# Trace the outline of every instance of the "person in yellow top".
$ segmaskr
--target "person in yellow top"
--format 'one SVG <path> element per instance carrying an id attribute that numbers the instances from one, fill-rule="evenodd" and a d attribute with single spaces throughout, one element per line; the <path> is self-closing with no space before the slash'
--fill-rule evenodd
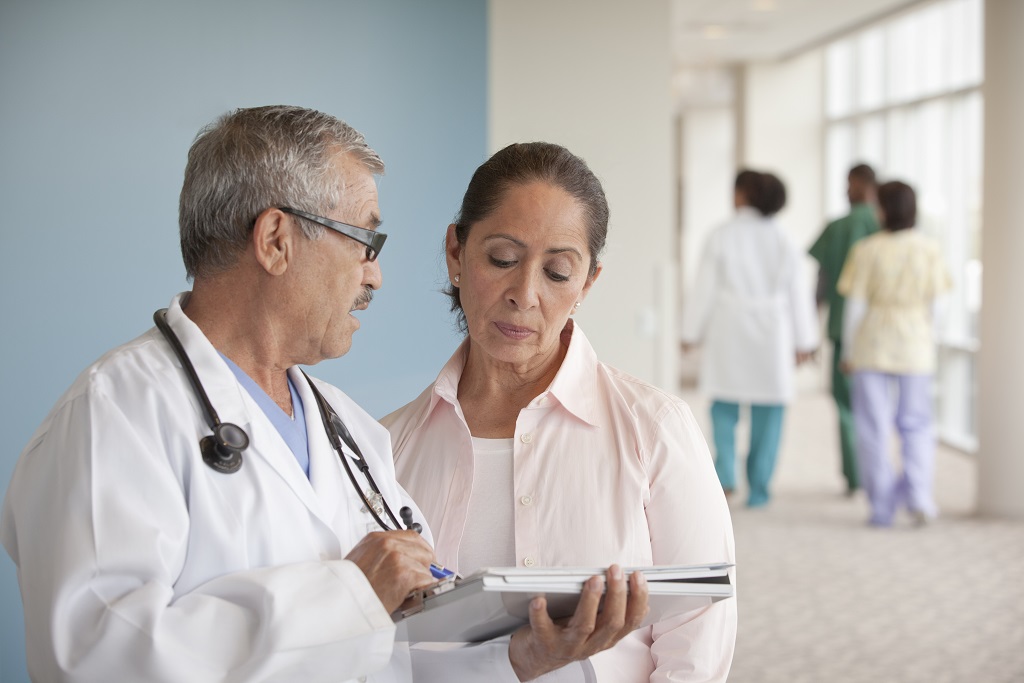
<path id="1" fill-rule="evenodd" d="M 938 515 L 932 492 L 935 444 L 931 405 L 931 382 L 935 367 L 934 335 L 941 296 L 951 287 L 951 278 L 937 242 L 912 229 L 916 221 L 916 197 L 912 187 L 896 180 L 878 187 L 879 212 L 883 230 L 858 242 L 851 251 L 836 287 L 846 299 L 843 330 L 844 367 L 853 374 L 852 401 L 860 478 L 871 505 L 870 525 L 891 527 L 896 512 L 905 507 L 916 523 L 922 524 Z M 895 477 L 887 451 L 895 412 L 895 425 L 901 437 L 903 473 Z"/>

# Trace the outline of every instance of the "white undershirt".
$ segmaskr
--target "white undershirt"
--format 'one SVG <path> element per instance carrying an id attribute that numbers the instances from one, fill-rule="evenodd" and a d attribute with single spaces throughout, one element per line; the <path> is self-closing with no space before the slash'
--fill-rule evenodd
<path id="1" fill-rule="evenodd" d="M 458 570 L 464 577 L 484 567 L 515 567 L 513 480 L 513 438 L 489 439 L 473 437 L 474 473 L 466 522 L 459 550 Z"/>

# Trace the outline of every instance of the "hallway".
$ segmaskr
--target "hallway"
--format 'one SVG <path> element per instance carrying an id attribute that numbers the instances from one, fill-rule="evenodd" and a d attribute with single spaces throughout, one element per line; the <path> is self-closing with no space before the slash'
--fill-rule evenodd
<path id="1" fill-rule="evenodd" d="M 737 547 L 739 618 L 738 643 L 729 683 L 938 683 L 947 682 L 1007 683 L 1024 681 L 1024 523 L 974 518 L 975 470 L 971 457 L 941 448 L 936 467 L 936 495 L 941 518 L 922 529 L 913 528 L 905 517 L 890 531 L 867 527 L 868 507 L 862 493 L 847 499 L 840 475 L 834 411 L 829 395 L 815 392 L 799 398 L 787 413 L 783 445 L 773 485 L 773 500 L 766 509 L 745 509 L 741 489 L 731 502 Z M 689 391 L 684 394 L 708 435 L 707 402 Z"/>

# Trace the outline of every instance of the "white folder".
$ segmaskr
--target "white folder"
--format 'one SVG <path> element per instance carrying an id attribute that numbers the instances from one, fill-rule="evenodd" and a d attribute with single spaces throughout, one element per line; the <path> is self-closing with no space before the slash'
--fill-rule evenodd
<path id="1" fill-rule="evenodd" d="M 604 575 L 605 569 L 561 567 L 543 569 L 491 568 L 415 593 L 392 616 L 397 626 L 396 640 L 412 642 L 479 642 L 510 633 L 529 622 L 529 603 L 535 596 L 546 596 L 548 613 L 555 619 L 573 615 L 585 581 L 595 575 Z M 685 612 L 706 607 L 719 600 L 734 596 L 728 573 L 731 564 L 711 564 L 696 566 L 661 566 L 624 568 L 624 573 L 642 572 L 648 581 L 650 610 L 642 626 Z"/>

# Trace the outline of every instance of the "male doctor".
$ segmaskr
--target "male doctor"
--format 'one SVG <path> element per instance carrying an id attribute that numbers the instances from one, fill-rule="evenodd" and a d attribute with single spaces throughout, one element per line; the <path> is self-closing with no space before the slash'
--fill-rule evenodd
<path id="1" fill-rule="evenodd" d="M 413 589 L 432 583 L 429 529 L 381 531 L 366 505 L 420 511 L 395 481 L 388 433 L 337 388 L 306 377 L 298 367 L 345 355 L 360 324 L 351 312 L 366 308 L 382 277 L 376 256 L 383 245 L 375 179 L 384 165 L 358 132 L 331 116 L 305 109 L 279 106 L 233 111 L 202 131 L 189 151 L 179 215 L 182 254 L 194 289 L 174 297 L 157 327 L 107 354 L 84 372 L 58 401 L 21 455 L 4 502 L 0 539 L 17 566 L 24 606 L 29 674 L 36 681 L 435 681 L 585 680 L 585 657 L 613 644 L 641 621 L 646 608 L 646 589 L 608 575 L 606 605 L 598 614 L 602 577 L 589 581 L 577 613 L 565 624 L 552 623 L 540 598 L 531 607 L 531 623 L 510 639 L 442 653 L 396 646 L 391 613 Z M 336 411 L 348 439 L 342 457 L 332 448 L 321 409 Z M 351 443 L 363 454 L 381 497 L 356 468 L 358 495 L 340 458 L 355 460 Z"/>

